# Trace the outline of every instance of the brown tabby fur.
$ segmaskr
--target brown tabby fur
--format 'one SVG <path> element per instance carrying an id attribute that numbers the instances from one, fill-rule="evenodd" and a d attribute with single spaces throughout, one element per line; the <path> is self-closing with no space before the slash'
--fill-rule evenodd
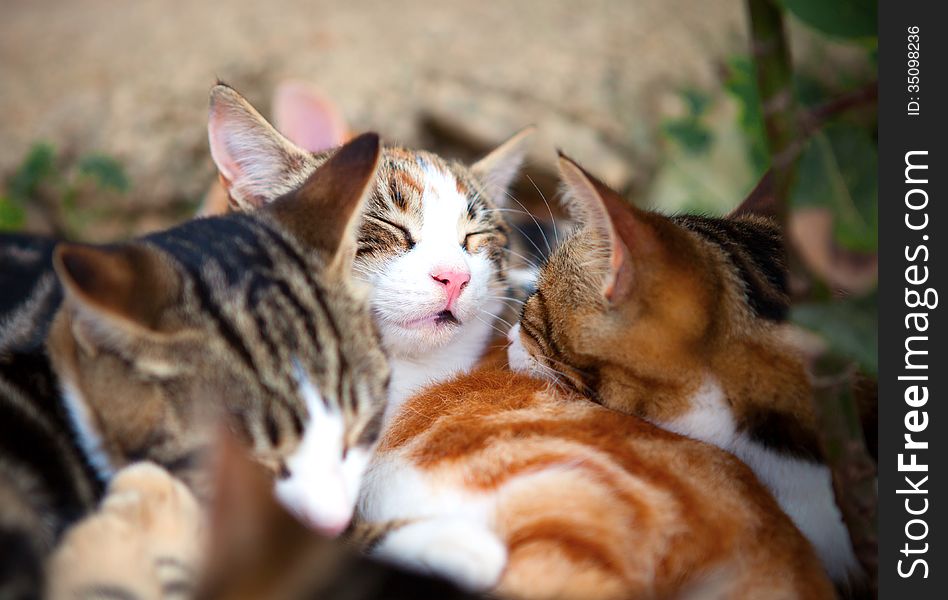
<path id="1" fill-rule="evenodd" d="M 46 255 L 46 265 L 28 264 L 39 280 L 59 278 L 53 292 L 31 292 L 24 305 L 31 314 L 56 312 L 51 325 L 41 319 L 35 329 L 49 332 L 44 343 L 24 338 L 19 319 L 0 323 L 0 339 L 13 342 L 0 347 L 0 547 L 12 549 L 19 562 L 0 560 L 0 596 L 37 597 L 42 587 L 42 561 L 67 525 L 94 509 L 104 484 L 121 468 L 139 461 L 153 461 L 185 482 L 202 498 L 209 493 L 205 457 L 214 423 L 223 418 L 252 449 L 254 457 L 275 477 L 289 475 L 284 460 L 297 449 L 309 417 L 299 373 L 340 416 L 343 448 L 371 449 L 379 435 L 388 370 L 362 289 L 351 278 L 358 222 L 379 162 L 379 138 L 368 133 L 342 147 L 297 189 L 251 215 L 239 214 L 198 220 L 130 242 L 107 246 L 62 244 Z"/>
<path id="2" fill-rule="evenodd" d="M 784 282 L 744 254 L 728 237 L 753 236 L 753 242 L 765 244 L 767 267 L 774 272 L 782 271 L 783 249 L 773 222 L 745 214 L 720 223 L 693 217 L 672 218 L 635 208 L 587 174 L 606 207 L 615 229 L 615 246 L 594 226 L 575 235 L 551 256 L 540 276 L 541 291 L 525 303 L 521 317 L 522 341 L 531 354 L 569 385 L 610 408 L 662 423 L 683 415 L 692 407 L 691 399 L 711 373 L 723 389 L 739 430 L 747 430 L 764 444 L 813 461 L 821 458 L 810 382 L 798 353 L 786 342 L 779 322 L 788 306 Z M 770 312 L 756 311 L 749 301 L 758 299 Z M 749 265 L 739 273 L 733 263 L 742 260 Z M 577 180 L 571 186 L 589 185 Z M 605 280 L 611 291 L 599 286 Z"/>

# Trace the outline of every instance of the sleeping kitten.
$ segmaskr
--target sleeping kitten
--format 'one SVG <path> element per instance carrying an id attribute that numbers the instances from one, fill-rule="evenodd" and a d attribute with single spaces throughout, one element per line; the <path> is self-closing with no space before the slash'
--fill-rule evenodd
<path id="1" fill-rule="evenodd" d="M 197 220 L 132 242 L 103 247 L 63 244 L 51 255 L 63 300 L 49 329 L 46 345 L 59 394 L 12 366 L 41 361 L 24 343 L 1 349 L 0 391 L 0 539 L 25 565 L 37 566 L 67 524 L 91 510 L 105 484 L 122 466 L 147 459 L 188 483 L 200 497 L 208 492 L 203 456 L 214 428 L 207 425 L 223 416 L 273 475 L 276 494 L 301 520 L 328 533 L 338 533 L 349 523 L 363 471 L 380 430 L 388 371 L 363 293 L 351 278 L 358 220 L 378 165 L 379 139 L 368 133 L 340 149 L 296 189 L 255 213 Z M 0 570 L 0 597 L 14 585 L 35 589 L 42 573 L 15 565 L 8 573 L 5 559 Z M 3 325 L 17 329 L 19 319 L 6 319 Z M 30 296 L 23 306 L 41 306 Z M 46 287 L 34 286 L 35 294 L 47 294 Z"/>
<path id="2" fill-rule="evenodd" d="M 543 376 L 563 384 L 608 407 L 644 418 L 669 430 L 703 440 L 730 451 L 747 463 L 813 544 L 832 578 L 842 584 L 859 570 L 847 531 L 835 502 L 830 473 L 822 458 L 810 383 L 801 361 L 781 336 L 780 326 L 788 309 L 782 239 L 775 223 L 755 217 L 735 216 L 719 219 L 694 216 L 666 217 L 634 208 L 568 159 L 561 158 L 561 173 L 568 190 L 571 213 L 584 226 L 551 255 L 540 274 L 539 289 L 524 305 L 520 321 L 510 332 L 509 362 L 514 369 Z"/>
<path id="3" fill-rule="evenodd" d="M 47 597 L 53 600 L 138 599 L 291 600 L 310 597 L 325 600 L 473 599 L 445 581 L 406 572 L 359 556 L 343 542 L 318 535 L 293 518 L 273 497 L 271 477 L 229 435 L 214 446 L 214 488 L 207 512 L 186 487 L 160 467 L 150 463 L 136 463 L 117 472 L 98 510 L 67 531 L 50 561 Z"/>
<path id="4" fill-rule="evenodd" d="M 447 577 L 470 589 L 510 598 L 613 599 L 648 598 L 814 599 L 834 597 L 833 589 L 808 543 L 744 464 L 716 447 L 662 430 L 641 419 L 610 410 L 547 382 L 508 370 L 502 353 L 478 369 L 409 398 L 384 433 L 366 478 L 359 504 L 359 527 L 377 532 L 363 536 L 372 554 L 408 568 Z"/>
<path id="5" fill-rule="evenodd" d="M 524 156 L 524 143 L 528 130 L 517 135 L 471 167 L 443 159 L 430 153 L 389 146 L 383 149 L 379 175 L 361 225 L 354 273 L 371 286 L 370 304 L 392 367 L 389 414 L 416 389 L 470 369 L 484 351 L 507 294 L 507 242 L 509 230 L 497 207 L 503 204 L 507 188 L 515 177 Z M 314 154 L 297 146 L 280 134 L 238 93 L 225 85 L 217 85 L 210 94 L 209 146 L 234 209 L 254 210 L 297 185 L 318 165 L 332 155 L 332 151 Z"/>

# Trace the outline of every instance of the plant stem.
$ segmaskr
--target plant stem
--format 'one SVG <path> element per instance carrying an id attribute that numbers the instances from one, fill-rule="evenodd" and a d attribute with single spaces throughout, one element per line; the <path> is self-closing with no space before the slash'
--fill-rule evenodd
<path id="1" fill-rule="evenodd" d="M 773 0 L 747 0 L 751 39 L 751 52 L 755 62 L 758 92 L 764 119 L 770 156 L 776 206 L 775 216 L 781 225 L 786 226 L 790 192 L 794 181 L 801 143 L 796 101 L 793 87 L 792 68 L 789 49 L 784 29 L 783 14 Z"/>

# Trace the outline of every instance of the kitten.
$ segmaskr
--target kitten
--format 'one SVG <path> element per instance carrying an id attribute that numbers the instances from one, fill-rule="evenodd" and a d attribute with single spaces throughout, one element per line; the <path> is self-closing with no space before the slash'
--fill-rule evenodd
<path id="1" fill-rule="evenodd" d="M 49 598 L 114 598 L 159 599 L 182 598 L 247 599 L 310 598 L 359 600 L 413 598 L 472 598 L 446 582 L 409 573 L 359 557 L 341 542 L 317 535 L 291 516 L 272 496 L 272 484 L 266 471 L 250 460 L 245 448 L 225 434 L 213 450 L 214 492 L 208 515 L 189 489 L 163 469 L 151 463 L 137 463 L 123 469 L 113 479 L 99 509 L 69 530 L 50 561 Z"/>
<path id="2" fill-rule="evenodd" d="M 814 545 L 831 577 L 840 584 L 859 571 L 847 530 L 835 503 L 831 474 L 822 457 L 810 383 L 801 360 L 782 338 L 780 326 L 788 309 L 782 239 L 775 223 L 748 215 L 718 219 L 694 216 L 668 217 L 634 208 L 567 158 L 561 158 L 561 173 L 568 190 L 570 210 L 583 227 L 550 256 L 539 276 L 539 291 L 524 304 L 520 321 L 510 332 L 509 362 L 514 369 L 548 377 L 618 411 L 640 416 L 669 430 L 712 443 L 735 454 L 752 468 L 790 517 Z"/>
<path id="3" fill-rule="evenodd" d="M 359 505 L 359 524 L 378 533 L 366 536 L 371 554 L 410 568 L 447 577 L 470 589 L 501 597 L 577 599 L 695 597 L 832 599 L 833 590 L 810 546 L 744 464 L 715 447 L 660 429 L 641 419 L 605 408 L 545 381 L 509 371 L 502 353 L 476 371 L 428 389 L 408 400 L 381 438 L 377 454 L 367 473 Z"/>
<path id="4" fill-rule="evenodd" d="M 51 256 L 63 299 L 49 330 L 46 346 L 59 395 L 12 368 L 0 372 L 0 530 L 4 548 L 23 548 L 24 563 L 37 565 L 68 523 L 90 511 L 116 470 L 136 461 L 151 460 L 186 482 L 201 497 L 208 489 L 203 458 L 208 443 L 209 423 L 224 415 L 273 475 L 276 495 L 302 520 L 327 533 L 338 533 L 349 523 L 364 468 L 380 430 L 388 370 L 363 292 L 351 277 L 356 227 L 379 162 L 379 138 L 368 133 L 340 149 L 301 185 L 258 212 L 197 220 L 129 243 L 100 247 L 62 243 Z M 0 349 L 0 363 L 13 365 L 46 359 L 22 350 L 22 346 Z M 40 573 L 18 569 L 2 575 L 0 596 L 10 575 L 10 585 L 37 586 Z"/>
<path id="5" fill-rule="evenodd" d="M 499 209 L 522 161 L 527 130 L 515 136 L 470 168 L 426 152 L 384 147 L 379 174 L 360 228 L 355 276 L 371 285 L 371 307 L 392 367 L 389 415 L 412 393 L 427 384 L 470 369 L 484 351 L 507 295 L 508 229 Z M 211 152 L 234 209 L 252 211 L 295 186 L 333 152 L 312 154 L 280 135 L 237 91 L 219 84 L 211 92 L 209 126 Z"/>

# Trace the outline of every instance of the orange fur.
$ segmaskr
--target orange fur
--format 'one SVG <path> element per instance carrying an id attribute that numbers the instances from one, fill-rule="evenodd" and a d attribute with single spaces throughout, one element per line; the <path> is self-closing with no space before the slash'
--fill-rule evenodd
<path id="1" fill-rule="evenodd" d="M 810 547 L 745 465 L 717 448 L 664 431 L 640 419 L 614 412 L 524 375 L 512 373 L 491 356 L 479 370 L 434 387 L 408 401 L 381 441 L 380 456 L 403 459 L 435 481 L 472 494 L 490 494 L 494 501 L 493 530 L 508 548 L 509 562 L 496 591 L 501 595 L 518 598 L 665 598 L 701 588 L 707 580 L 724 586 L 730 598 L 831 598 L 833 591 Z"/>

